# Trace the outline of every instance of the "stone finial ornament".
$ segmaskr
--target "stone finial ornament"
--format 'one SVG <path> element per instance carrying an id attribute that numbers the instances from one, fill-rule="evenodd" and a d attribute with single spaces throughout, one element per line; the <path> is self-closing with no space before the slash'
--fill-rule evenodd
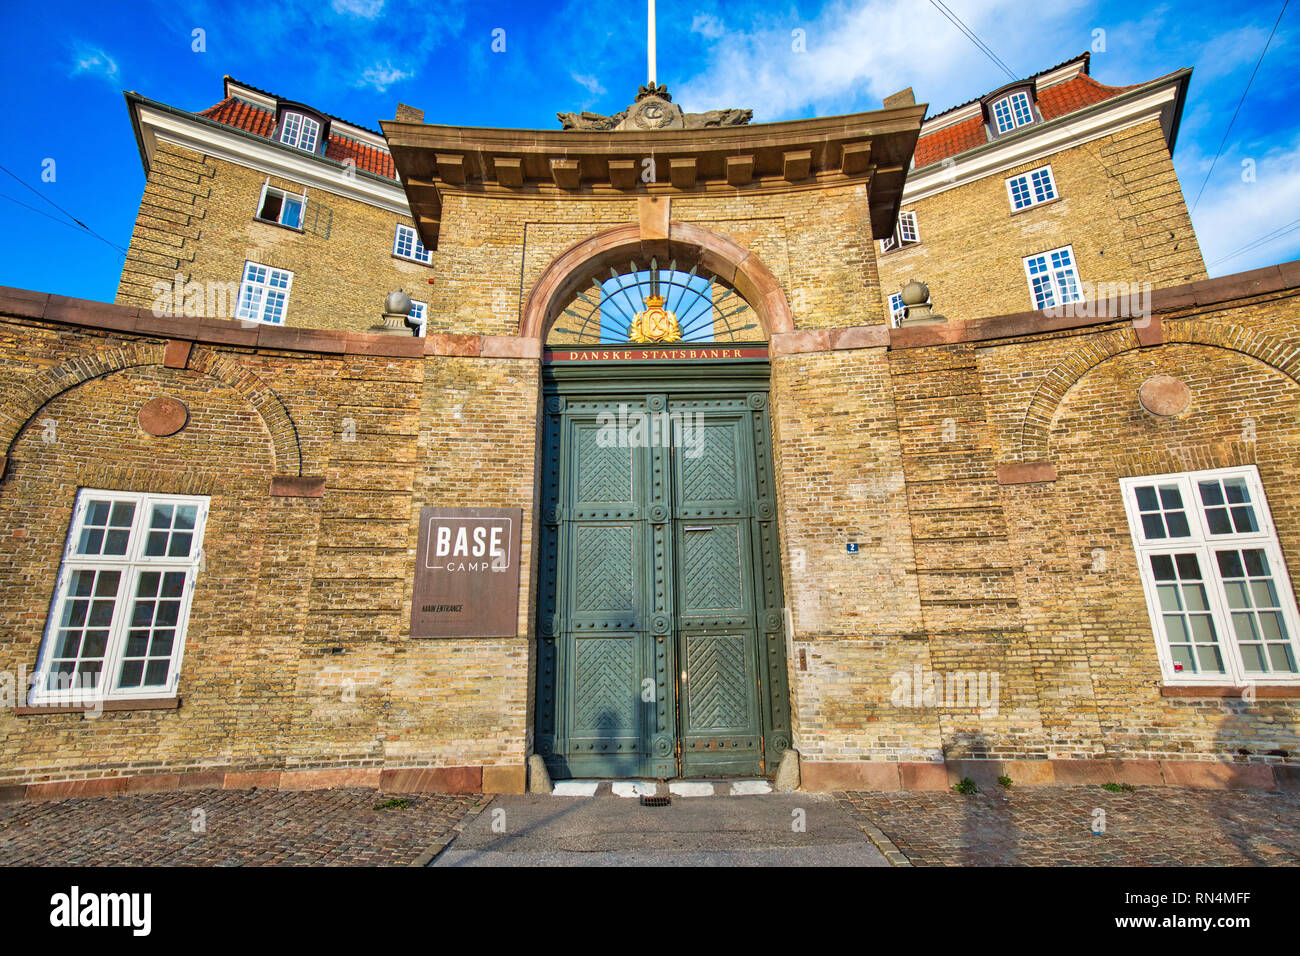
<path id="1" fill-rule="evenodd" d="M 668 129 L 697 129 L 747 125 L 752 118 L 752 110 L 744 109 L 713 110 L 700 113 L 686 113 L 675 103 L 664 84 L 639 86 L 635 101 L 629 108 L 610 116 L 587 111 L 556 113 L 564 130 L 599 131 L 650 131 Z"/>
<path id="2" fill-rule="evenodd" d="M 940 323 L 946 321 L 945 317 L 933 312 L 928 285 L 918 280 L 914 279 L 902 287 L 900 294 L 905 310 L 905 315 L 899 324 L 903 327 Z"/>
<path id="3" fill-rule="evenodd" d="M 399 290 L 388 293 L 385 299 L 385 310 L 382 317 L 382 323 L 373 325 L 367 330 L 373 334 L 387 334 L 412 335 L 415 331 L 405 323 L 412 309 L 412 302 L 409 295 L 403 291 Z"/>

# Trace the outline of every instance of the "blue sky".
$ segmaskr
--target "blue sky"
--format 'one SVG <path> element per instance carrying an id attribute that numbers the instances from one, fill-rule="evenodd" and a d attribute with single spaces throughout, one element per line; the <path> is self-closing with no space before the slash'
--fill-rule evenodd
<path id="1" fill-rule="evenodd" d="M 427 121 L 457 125 L 556 128 L 556 110 L 622 110 L 645 79 L 644 0 L 589 0 L 555 3 L 439 0 L 296 0 L 288 3 L 194 0 L 134 4 L 47 0 L 0 5 L 0 98 L 7 127 L 0 158 L 0 284 L 111 301 L 127 244 L 145 180 L 121 91 L 130 90 L 184 109 L 201 110 L 220 100 L 224 74 L 375 129 L 400 101 L 424 108 Z M 841 0 L 806 3 L 658 0 L 658 76 L 687 109 L 753 107 L 756 122 L 877 109 L 882 97 L 908 85 L 936 113 L 1007 82 L 1004 74 L 926 0 Z M 1191 65 L 1195 70 L 1174 160 L 1189 204 L 1196 198 L 1282 1 L 1144 3 L 1139 0 L 946 0 L 948 5 L 1018 74 L 1029 75 L 1094 47 L 1092 75 L 1104 84 L 1132 84 Z M 1300 257 L 1300 104 L 1296 65 L 1300 4 L 1287 10 L 1193 216 L 1211 275 L 1220 275 Z M 108 242 L 53 220 L 64 218 L 51 202 L 77 217 Z M 804 30 L 806 53 L 791 49 L 795 29 Z M 492 52 L 494 30 L 504 30 L 505 52 Z M 1243 254 L 1238 251 L 1272 232 L 1278 236 Z M 201 30 L 204 50 L 195 51 L 195 30 Z"/>

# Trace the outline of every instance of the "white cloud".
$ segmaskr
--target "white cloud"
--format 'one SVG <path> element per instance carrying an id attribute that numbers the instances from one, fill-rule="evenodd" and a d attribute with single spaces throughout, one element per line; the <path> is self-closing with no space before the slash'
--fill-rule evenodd
<path id="1" fill-rule="evenodd" d="M 823 113 L 879 108 L 879 99 L 909 85 L 936 112 L 979 95 L 1009 80 L 952 24 L 931 5 L 910 0 L 851 0 L 827 5 L 816 18 L 765 16 L 752 31 L 725 30 L 712 46 L 709 67 L 683 85 L 680 97 L 685 109 L 700 110 L 728 107 L 752 107 L 759 122 Z M 1078 10 L 1091 7 L 1091 0 L 1055 0 L 1051 4 L 1018 0 L 989 0 L 981 5 L 965 4 L 960 12 L 966 24 L 1020 75 L 1028 75 L 1086 49 L 1090 36 L 1078 26 Z M 797 52 L 793 31 L 803 30 L 803 52 Z"/>
<path id="2" fill-rule="evenodd" d="M 386 91 L 392 85 L 412 77 L 414 73 L 394 67 L 389 60 L 382 64 L 376 63 L 363 71 L 356 83 L 356 87 L 369 86 L 381 93 Z"/>
<path id="3" fill-rule="evenodd" d="M 106 53 L 102 49 L 83 46 L 74 51 L 72 75 L 86 73 L 100 77 L 111 82 L 116 81 L 119 71 L 116 62 Z"/>
<path id="4" fill-rule="evenodd" d="M 1193 216 L 1193 222 L 1210 276 L 1220 276 L 1286 261 L 1300 255 L 1300 230 L 1291 229 L 1300 211 L 1300 135 L 1290 142 L 1253 156 L 1234 151 L 1225 152 L 1219 159 L 1212 177 Z M 1209 157 L 1201 157 L 1198 161 L 1185 165 L 1180 175 L 1188 202 L 1193 202 L 1208 167 Z M 1276 231 L 1279 235 L 1251 250 L 1233 255 L 1256 240 Z M 1242 167 L 1245 160 L 1252 161 L 1253 183 L 1242 177 L 1249 167 Z"/>
<path id="5" fill-rule="evenodd" d="M 385 0 L 332 0 L 332 8 L 336 13 L 350 15 L 368 19 L 375 19 L 383 9 Z"/>
<path id="6" fill-rule="evenodd" d="M 722 36 L 725 31 L 722 21 L 714 15 L 706 13 L 696 13 L 690 27 L 691 32 L 698 33 L 708 39 L 716 39 Z"/>
<path id="7" fill-rule="evenodd" d="M 594 75 L 584 74 L 580 74 L 573 72 L 570 77 L 586 89 L 594 96 L 599 96 L 606 93 L 605 89 Z"/>

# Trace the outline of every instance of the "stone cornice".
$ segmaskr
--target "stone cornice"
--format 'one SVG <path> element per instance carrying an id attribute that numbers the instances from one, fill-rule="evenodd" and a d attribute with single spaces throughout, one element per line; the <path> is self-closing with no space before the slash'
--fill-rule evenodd
<path id="1" fill-rule="evenodd" d="M 542 131 L 452 127 L 391 121 L 381 123 L 425 245 L 432 247 L 437 240 L 443 192 L 457 191 L 497 196 L 541 196 L 558 199 L 696 193 L 822 188 L 858 182 L 868 184 L 873 231 L 877 237 L 892 233 L 904 179 L 925 110 L 924 104 L 868 113 L 744 126 L 650 132 Z M 652 158 L 654 182 L 642 179 Z"/>

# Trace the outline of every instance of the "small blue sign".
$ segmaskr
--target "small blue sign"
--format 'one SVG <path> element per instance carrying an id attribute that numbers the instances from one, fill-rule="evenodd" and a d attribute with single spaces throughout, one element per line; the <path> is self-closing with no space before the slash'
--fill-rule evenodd
<path id="1" fill-rule="evenodd" d="M 859 545 L 855 542 L 849 542 L 846 544 L 847 552 L 850 554 L 857 554 L 859 550 Z"/>

